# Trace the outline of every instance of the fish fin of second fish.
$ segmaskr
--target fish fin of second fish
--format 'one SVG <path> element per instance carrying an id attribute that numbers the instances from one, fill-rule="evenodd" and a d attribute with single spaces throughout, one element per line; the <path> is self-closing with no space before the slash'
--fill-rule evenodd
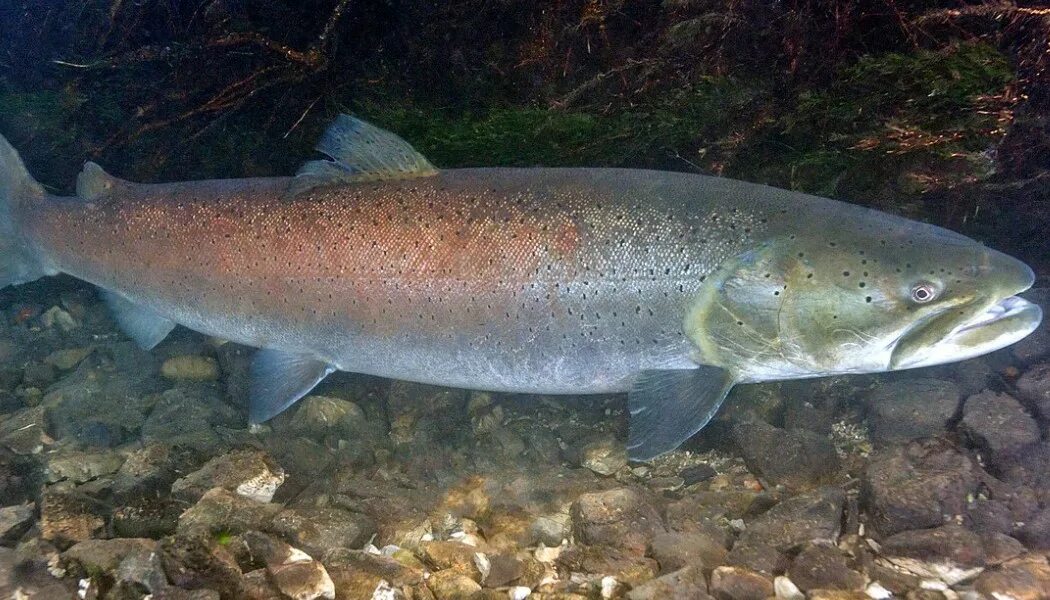
<path id="1" fill-rule="evenodd" d="M 326 131 L 315 149 L 332 159 L 306 162 L 292 180 L 286 195 L 294 196 L 315 187 L 333 184 L 394 179 L 403 179 L 435 175 L 437 171 L 430 162 L 407 142 L 393 133 L 377 127 L 349 115 L 341 114 Z"/>
<path id="2" fill-rule="evenodd" d="M 312 390 L 318 383 L 336 369 L 330 365 L 309 355 L 289 353 L 270 349 L 261 349 L 255 354 L 250 371 L 249 404 L 249 422 L 255 424 L 264 422 L 278 415 Z"/>
<path id="3" fill-rule="evenodd" d="M 694 369 L 654 370 L 642 371 L 636 379 L 628 395 L 629 422 L 627 451 L 630 459 L 640 461 L 648 460 L 673 450 L 706 425 L 717 411 L 734 383 L 732 376 L 727 370 L 717 367 L 700 365 Z"/>
<path id="4" fill-rule="evenodd" d="M 128 300 L 116 293 L 105 290 L 101 290 L 100 294 L 110 309 L 115 319 L 123 331 L 137 343 L 142 349 L 151 349 L 166 337 L 176 325 L 176 323 Z"/>

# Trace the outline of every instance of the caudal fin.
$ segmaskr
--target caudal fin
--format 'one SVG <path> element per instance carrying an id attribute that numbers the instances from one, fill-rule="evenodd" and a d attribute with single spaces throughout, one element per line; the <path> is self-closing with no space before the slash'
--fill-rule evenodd
<path id="1" fill-rule="evenodd" d="M 41 185 L 33 179 L 26 169 L 16 150 L 0 135 L 0 287 L 28 282 L 36 279 L 46 274 L 19 231 L 17 217 L 20 207 L 44 197 L 45 192 Z"/>

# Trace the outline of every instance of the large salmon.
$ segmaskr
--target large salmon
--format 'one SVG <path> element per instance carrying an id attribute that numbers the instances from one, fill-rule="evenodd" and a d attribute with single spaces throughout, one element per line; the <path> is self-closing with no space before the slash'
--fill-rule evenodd
<path id="1" fill-rule="evenodd" d="M 629 391 L 631 458 L 647 459 L 674 448 L 706 424 L 735 383 L 902 369 L 959 360 L 1003 347 L 1029 334 L 1041 320 L 1040 308 L 1014 296 L 1033 284 L 1033 272 L 1023 263 L 950 231 L 836 201 L 738 181 L 690 174 L 622 169 L 485 168 L 438 171 L 398 136 L 342 115 L 317 147 L 332 159 L 307 163 L 296 177 L 138 184 L 116 179 L 89 162 L 78 179 L 77 197 L 50 197 L 27 173 L 14 150 L 0 137 L 0 286 L 64 272 L 99 286 L 123 328 L 145 348 L 156 344 L 177 324 L 261 349 L 253 365 L 250 418 L 265 421 L 296 401 L 334 369 L 443 385 L 511 392 L 570 394 Z"/>

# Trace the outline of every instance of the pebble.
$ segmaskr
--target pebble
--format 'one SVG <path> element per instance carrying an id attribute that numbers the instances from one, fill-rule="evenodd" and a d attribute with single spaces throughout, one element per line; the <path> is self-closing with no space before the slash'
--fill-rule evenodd
<path id="1" fill-rule="evenodd" d="M 377 589 L 382 586 L 400 592 L 401 589 L 419 586 L 423 583 L 424 570 L 421 566 L 407 566 L 402 562 L 392 557 L 343 548 L 336 548 L 325 553 L 321 560 L 334 583 L 340 597 L 351 598 L 371 598 Z M 398 598 L 402 597 L 392 593 L 391 597 Z"/>
<path id="2" fill-rule="evenodd" d="M 69 490 L 48 489 L 42 493 L 40 501 L 40 530 L 42 538 L 63 547 L 93 538 L 104 530 L 109 511 L 103 504 L 85 495 Z"/>
<path id="3" fill-rule="evenodd" d="M 456 570 L 450 569 L 433 573 L 427 580 L 427 586 L 434 595 L 437 600 L 468 600 L 476 593 L 480 592 L 482 588 L 474 579 Z"/>
<path id="4" fill-rule="evenodd" d="M 367 418 L 361 408 L 353 402 L 338 398 L 314 395 L 306 397 L 299 401 L 288 425 L 290 430 L 304 434 L 324 435 L 329 433 L 346 437 L 366 435 L 368 428 Z"/>
<path id="5" fill-rule="evenodd" d="M 783 430 L 762 422 L 737 423 L 732 430 L 732 436 L 749 470 L 766 478 L 775 483 L 782 484 L 790 488 L 807 488 L 822 483 L 830 482 L 839 469 L 839 460 L 832 443 L 826 436 L 806 430 Z"/>
<path id="6" fill-rule="evenodd" d="M 63 371 L 68 371 L 76 366 L 94 351 L 94 347 L 86 347 L 65 349 L 54 351 L 45 358 L 44 362 L 53 366 Z"/>
<path id="7" fill-rule="evenodd" d="M 268 527 L 268 530 L 281 536 L 288 542 L 312 555 L 320 555 L 328 550 L 336 548 L 362 548 L 376 533 L 375 524 L 371 518 L 365 515 L 330 507 L 317 508 L 296 508 L 286 509 L 277 514 Z"/>
<path id="8" fill-rule="evenodd" d="M 80 577 L 112 572 L 116 570 L 122 561 L 131 554 L 143 551 L 149 553 L 154 551 L 157 545 L 155 540 L 139 538 L 118 538 L 114 539 L 102 539 L 81 541 L 63 552 L 61 556 L 61 562 L 70 574 Z"/>
<path id="9" fill-rule="evenodd" d="M 981 573 L 987 563 L 982 541 L 978 535 L 957 525 L 950 524 L 935 528 L 900 532 L 882 540 L 880 554 L 895 565 L 921 577 L 938 579 L 950 585 L 971 579 Z"/>
<path id="10" fill-rule="evenodd" d="M 773 582 L 774 594 L 777 600 L 804 600 L 805 596 L 799 588 L 790 578 L 784 575 L 780 575 L 775 577 Z"/>
<path id="11" fill-rule="evenodd" d="M 103 452 L 71 452 L 55 453 L 49 456 L 46 469 L 46 481 L 50 483 L 68 480 L 78 484 L 90 481 L 102 476 L 116 473 L 124 463 L 124 457 L 118 453 L 113 451 Z"/>
<path id="12" fill-rule="evenodd" d="M 986 391 L 967 398 L 963 411 L 963 418 L 959 427 L 960 431 L 969 438 L 988 455 L 993 463 L 1007 462 L 1028 447 L 1040 441 L 1039 426 L 1018 401 L 1009 395 Z"/>
<path id="13" fill-rule="evenodd" d="M 974 582 L 974 588 L 988 598 L 1019 600 L 1047 600 L 1050 596 L 1050 565 L 1045 557 L 1032 555 L 1010 561 L 993 570 L 984 571 Z"/>
<path id="14" fill-rule="evenodd" d="M 717 600 L 765 600 L 774 595 L 773 578 L 742 567 L 732 566 L 721 566 L 712 571 L 710 581 L 710 592 Z"/>
<path id="15" fill-rule="evenodd" d="M 662 573 L 668 573 L 679 570 L 691 564 L 709 569 L 725 563 L 727 552 L 721 540 L 701 532 L 688 532 L 670 531 L 657 533 L 653 538 L 651 544 L 651 555 L 659 564 Z"/>
<path id="16" fill-rule="evenodd" d="M 707 592 L 707 583 L 702 568 L 698 566 L 692 566 L 677 570 L 647 582 L 629 591 L 626 596 L 628 600 L 707 600 L 711 598 Z"/>
<path id="17" fill-rule="evenodd" d="M 34 510 L 31 504 L 8 506 L 0 508 L 0 545 L 10 544 L 16 541 L 29 529 L 33 522 L 34 516 Z"/>
<path id="18" fill-rule="evenodd" d="M 1038 417 L 1045 423 L 1050 423 L 1050 361 L 1032 367 L 1021 376 L 1015 383 L 1019 397 L 1033 407 Z"/>
<path id="19" fill-rule="evenodd" d="M 943 434 L 958 411 L 963 391 L 953 382 L 946 380 L 923 378 L 892 379 L 879 385 L 868 397 L 869 419 L 873 428 L 873 440 L 880 446 L 897 444 L 918 438 Z"/>
<path id="20" fill-rule="evenodd" d="M 653 538 L 656 534 L 665 530 L 660 515 L 643 492 L 630 488 L 618 488 L 606 491 L 581 494 L 570 508 L 574 534 L 578 542 L 591 545 L 605 545 L 623 549 L 640 556 L 646 553 Z"/>
<path id="21" fill-rule="evenodd" d="M 41 324 L 46 328 L 57 327 L 65 332 L 69 332 L 80 326 L 70 313 L 57 306 L 53 306 L 40 315 Z"/>
<path id="22" fill-rule="evenodd" d="M 281 510 L 279 505 L 259 502 L 240 495 L 223 488 L 213 488 L 205 493 L 197 502 L 179 516 L 177 531 L 187 536 L 196 532 L 203 532 L 207 534 L 222 533 L 234 534 L 252 530 L 264 530 Z"/>
<path id="23" fill-rule="evenodd" d="M 935 527 L 966 513 L 970 498 L 977 496 L 978 482 L 977 469 L 969 458 L 947 442 L 937 439 L 923 439 L 883 450 L 874 455 L 866 468 L 862 482 L 861 501 L 875 529 L 885 537 L 902 531 Z"/>
<path id="24" fill-rule="evenodd" d="M 581 451 L 581 465 L 586 468 L 602 476 L 611 476 L 627 465 L 627 457 L 625 448 L 622 442 L 610 438 L 592 442 L 583 447 Z"/>
<path id="25" fill-rule="evenodd" d="M 791 579 L 801 590 L 824 589 L 863 590 L 866 582 L 864 575 L 849 568 L 845 557 L 838 547 L 823 543 L 806 545 L 795 558 L 788 572 Z"/>
<path id="26" fill-rule="evenodd" d="M 335 585 L 322 563 L 316 560 L 301 550 L 258 532 L 247 532 L 243 538 L 253 556 L 265 562 L 267 572 L 270 580 L 282 594 L 294 600 L 316 600 L 320 598 L 334 600 L 336 593 Z"/>
<path id="27" fill-rule="evenodd" d="M 219 369 L 218 362 L 211 357 L 196 355 L 180 355 L 165 360 L 161 367 L 161 372 L 163 376 L 173 380 L 194 381 L 213 381 L 219 379 Z"/>
<path id="28" fill-rule="evenodd" d="M 264 452 L 257 450 L 237 450 L 216 457 L 208 461 L 198 470 L 174 482 L 171 489 L 172 495 L 180 499 L 191 501 L 198 499 L 209 489 L 215 487 L 222 487 L 257 502 L 269 502 L 278 488 L 285 480 L 284 471 Z"/>
<path id="29" fill-rule="evenodd" d="M 840 488 L 827 487 L 786 499 L 748 523 L 738 542 L 745 544 L 752 543 L 769 545 L 782 552 L 789 552 L 809 542 L 822 541 L 836 544 L 840 532 L 845 495 Z"/>

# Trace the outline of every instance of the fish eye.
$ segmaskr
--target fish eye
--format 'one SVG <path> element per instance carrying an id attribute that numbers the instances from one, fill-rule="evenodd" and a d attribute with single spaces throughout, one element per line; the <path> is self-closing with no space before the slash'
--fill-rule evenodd
<path id="1" fill-rule="evenodd" d="M 911 296 L 912 300 L 918 303 L 925 303 L 934 299 L 936 295 L 936 289 L 931 283 L 923 281 L 914 285 L 911 290 Z"/>

